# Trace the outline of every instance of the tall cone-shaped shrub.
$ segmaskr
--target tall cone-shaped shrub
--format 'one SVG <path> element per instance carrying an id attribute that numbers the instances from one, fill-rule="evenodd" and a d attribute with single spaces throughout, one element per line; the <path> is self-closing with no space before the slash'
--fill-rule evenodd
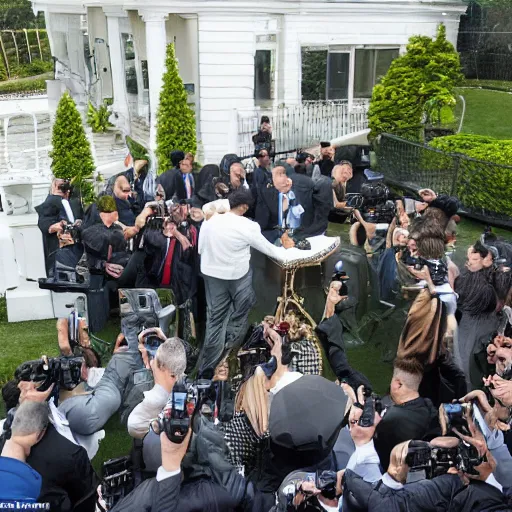
<path id="1" fill-rule="evenodd" d="M 178 66 L 173 43 L 167 46 L 166 70 L 163 76 L 163 84 L 160 96 L 160 103 L 157 118 L 157 148 L 156 153 L 158 161 L 158 172 L 162 173 L 171 168 L 171 162 L 170 155 L 173 150 L 179 150 L 196 154 L 197 147 L 195 117 L 194 113 L 187 103 L 188 97 L 178 70 Z"/>
<path id="2" fill-rule="evenodd" d="M 95 167 L 89 142 L 86 136 L 81 117 L 71 96 L 66 92 L 62 97 L 58 106 L 52 136 L 52 144 L 53 148 L 50 154 L 52 161 L 52 172 L 55 177 L 70 180 L 74 187 L 80 194 L 85 204 L 94 201 L 94 192 L 92 178 Z"/>

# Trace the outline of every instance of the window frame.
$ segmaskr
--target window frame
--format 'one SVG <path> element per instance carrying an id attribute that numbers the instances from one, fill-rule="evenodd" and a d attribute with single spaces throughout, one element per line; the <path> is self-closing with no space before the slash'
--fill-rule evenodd
<path id="1" fill-rule="evenodd" d="M 264 100 L 256 100 L 256 90 L 254 87 L 253 96 L 255 106 L 268 107 L 272 107 L 278 99 L 277 94 L 278 76 L 277 72 L 279 63 L 278 60 L 278 34 L 272 32 L 256 33 L 256 41 L 254 53 L 254 75 L 256 75 L 256 51 L 270 51 L 271 55 L 270 92 L 271 98 Z M 275 40 L 259 41 L 260 38 L 269 38 Z"/>
<path id="2" fill-rule="evenodd" d="M 349 73 L 348 96 L 347 102 L 349 107 L 349 111 L 352 111 L 354 106 L 354 100 L 361 99 L 368 100 L 368 98 L 358 98 L 354 96 L 356 55 L 356 50 L 397 50 L 400 57 L 404 51 L 404 45 L 398 43 L 396 44 L 341 44 L 337 45 L 333 44 L 325 45 L 301 44 L 301 51 L 299 56 L 300 60 L 300 82 L 302 85 L 302 60 L 300 56 L 302 53 L 302 48 L 306 48 L 311 51 L 320 50 L 327 50 L 328 56 L 326 79 L 326 101 L 337 101 L 335 100 L 329 100 L 328 95 L 329 81 L 328 83 L 329 63 L 329 54 L 334 53 L 349 53 Z"/>

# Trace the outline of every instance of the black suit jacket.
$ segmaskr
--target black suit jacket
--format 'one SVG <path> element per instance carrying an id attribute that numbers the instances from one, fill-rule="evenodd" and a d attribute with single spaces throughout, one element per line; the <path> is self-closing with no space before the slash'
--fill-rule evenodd
<path id="1" fill-rule="evenodd" d="M 57 195 L 49 195 L 44 202 L 36 207 L 35 209 L 38 214 L 38 226 L 42 233 L 43 243 L 45 258 L 45 263 L 47 274 L 53 268 L 55 261 L 55 254 L 59 247 L 59 241 L 56 233 L 48 233 L 49 228 L 54 224 L 62 220 L 68 220 L 66 216 L 62 203 L 62 197 Z M 74 216 L 75 220 L 84 218 L 84 213 L 80 201 L 76 199 L 70 199 L 69 203 Z"/>
<path id="2" fill-rule="evenodd" d="M 58 433 L 54 426 L 49 424 L 47 431 L 39 443 L 32 447 L 27 463 L 42 476 L 42 488 L 38 501 L 44 503 L 49 502 L 52 512 L 66 512 L 70 511 L 95 512 L 96 491 L 99 481 L 90 462 L 86 451 L 83 447 L 76 445 Z"/>
<path id="3" fill-rule="evenodd" d="M 160 175 L 157 180 L 157 184 L 161 184 L 165 191 L 167 201 L 175 197 L 179 200 L 186 200 L 187 198 L 186 188 L 181 171 L 177 167 L 167 171 Z"/>
<path id="4" fill-rule="evenodd" d="M 278 207 L 279 193 L 275 187 L 271 186 L 270 187 L 264 186 L 259 189 L 256 206 L 255 215 L 255 220 L 260 226 L 263 235 L 272 243 L 273 243 L 279 238 L 280 234 L 276 228 L 278 224 Z"/>

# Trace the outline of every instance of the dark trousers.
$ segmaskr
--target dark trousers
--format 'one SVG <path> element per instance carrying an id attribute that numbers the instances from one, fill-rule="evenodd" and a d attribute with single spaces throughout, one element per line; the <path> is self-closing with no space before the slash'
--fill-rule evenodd
<path id="1" fill-rule="evenodd" d="M 204 275 L 205 290 L 207 305 L 207 319 L 205 339 L 200 360 L 199 374 L 207 378 L 211 377 L 215 368 L 225 354 L 240 343 L 248 329 L 248 314 L 257 301 L 252 285 L 252 269 L 247 274 L 238 280 L 223 280 Z"/>

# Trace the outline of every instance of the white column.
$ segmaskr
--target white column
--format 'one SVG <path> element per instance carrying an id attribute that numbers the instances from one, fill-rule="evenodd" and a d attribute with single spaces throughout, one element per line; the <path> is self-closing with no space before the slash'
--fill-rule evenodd
<path id="1" fill-rule="evenodd" d="M 160 94 L 163 82 L 162 78 L 165 71 L 166 49 L 167 42 L 165 22 L 168 14 L 164 12 L 158 12 L 138 11 L 145 23 L 146 37 L 146 51 L 148 62 L 149 92 L 150 114 L 150 150 L 156 151 L 156 131 L 157 113 L 159 104 Z"/>
<path id="2" fill-rule="evenodd" d="M 117 117 L 112 116 L 111 121 L 128 135 L 130 132 L 130 117 L 126 87 L 126 81 L 124 63 L 124 58 L 119 19 L 121 17 L 126 17 L 126 12 L 121 9 L 115 9 L 104 8 L 107 19 L 108 40 L 112 78 L 114 102 L 112 108 Z"/>

